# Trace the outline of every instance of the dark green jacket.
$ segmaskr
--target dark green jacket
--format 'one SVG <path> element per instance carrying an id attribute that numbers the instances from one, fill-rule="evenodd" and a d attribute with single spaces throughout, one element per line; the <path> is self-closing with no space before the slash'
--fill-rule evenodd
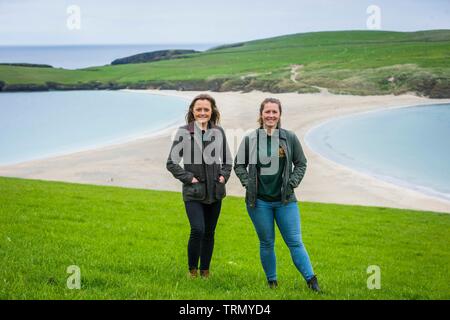
<path id="1" fill-rule="evenodd" d="M 221 127 L 209 123 L 203 137 L 201 130 L 192 122 L 187 125 L 180 127 L 177 132 L 174 140 L 167 160 L 166 167 L 172 174 L 172 175 L 183 183 L 182 192 L 184 201 L 199 201 L 203 203 L 211 203 L 223 199 L 226 195 L 225 184 L 229 179 L 232 168 L 232 159 L 224 131 Z M 225 179 L 225 183 L 218 182 L 221 174 Z M 194 176 L 200 183 L 191 183 Z M 182 159 L 183 167 L 179 166 Z"/>
<path id="2" fill-rule="evenodd" d="M 279 142 L 286 156 L 286 163 L 283 175 L 283 179 L 281 189 L 281 199 L 282 203 L 297 201 L 294 190 L 300 183 L 304 176 L 308 164 L 299 140 L 294 132 L 281 128 L 273 133 L 279 137 Z M 257 146 L 257 138 L 258 130 L 264 129 L 257 129 L 244 137 L 234 161 L 234 171 L 240 180 L 242 185 L 246 188 L 246 203 L 251 207 L 255 207 L 257 196 L 257 168 L 256 164 Z"/>

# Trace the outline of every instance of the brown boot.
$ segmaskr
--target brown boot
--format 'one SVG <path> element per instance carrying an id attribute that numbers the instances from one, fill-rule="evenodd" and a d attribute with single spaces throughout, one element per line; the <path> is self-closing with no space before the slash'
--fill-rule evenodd
<path id="1" fill-rule="evenodd" d="M 194 268 L 192 269 L 190 269 L 188 275 L 191 278 L 197 278 L 198 276 L 198 269 Z"/>
<path id="2" fill-rule="evenodd" d="M 210 275 L 209 270 L 200 270 L 200 276 L 205 279 L 209 277 Z"/>

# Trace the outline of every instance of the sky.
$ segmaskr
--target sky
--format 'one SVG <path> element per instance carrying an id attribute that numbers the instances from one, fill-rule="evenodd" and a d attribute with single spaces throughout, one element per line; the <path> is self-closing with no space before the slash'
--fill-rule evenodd
<path id="1" fill-rule="evenodd" d="M 287 34 L 317 31 L 342 30 L 367 30 L 367 20 L 373 17 L 374 12 L 367 12 L 368 6 L 375 5 L 379 9 L 378 30 L 399 31 L 409 31 L 439 29 L 450 29 L 450 0 L 311 0 L 278 0 L 274 1 L 260 0 L 189 0 L 125 0 L 0 0 L 0 45 L 69 45 L 92 44 L 221 44 L 252 40 Z"/>

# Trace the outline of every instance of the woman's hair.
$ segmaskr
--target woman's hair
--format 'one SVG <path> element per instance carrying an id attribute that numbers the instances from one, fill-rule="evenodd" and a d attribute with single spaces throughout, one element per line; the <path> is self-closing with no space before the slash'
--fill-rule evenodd
<path id="1" fill-rule="evenodd" d="M 280 115 L 281 117 L 282 110 L 281 101 L 275 98 L 267 98 L 263 100 L 260 106 L 259 115 L 257 122 L 258 122 L 260 128 L 263 128 L 263 124 L 264 124 L 263 120 L 262 115 L 265 105 L 269 103 L 273 103 L 277 104 L 279 109 Z M 280 118 L 277 124 L 277 128 L 280 128 L 281 126 L 281 120 Z"/>
<path id="2" fill-rule="evenodd" d="M 193 112 L 193 108 L 195 104 L 198 100 L 205 100 L 209 101 L 211 106 L 212 112 L 210 122 L 215 125 L 219 124 L 220 118 L 220 114 L 216 105 L 216 103 L 214 98 L 207 94 L 200 94 L 195 97 L 192 101 L 189 107 L 189 109 L 186 115 L 186 122 L 189 123 L 195 120 Z"/>

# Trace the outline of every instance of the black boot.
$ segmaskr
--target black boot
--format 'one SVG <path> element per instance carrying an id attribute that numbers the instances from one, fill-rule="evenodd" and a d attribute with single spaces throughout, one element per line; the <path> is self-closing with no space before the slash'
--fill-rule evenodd
<path id="1" fill-rule="evenodd" d="M 268 282 L 269 288 L 273 289 L 278 287 L 278 285 L 277 280 L 268 280 Z"/>
<path id="2" fill-rule="evenodd" d="M 318 278 L 314 275 L 307 283 L 308 287 L 309 288 L 314 291 L 317 292 L 321 292 L 317 279 Z"/>

